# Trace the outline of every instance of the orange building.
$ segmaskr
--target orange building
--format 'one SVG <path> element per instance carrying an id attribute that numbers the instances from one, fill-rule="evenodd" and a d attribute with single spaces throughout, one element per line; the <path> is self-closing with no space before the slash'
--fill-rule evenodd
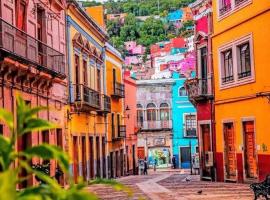
<path id="1" fill-rule="evenodd" d="M 127 159 L 126 168 L 126 172 L 129 174 L 136 174 L 137 170 L 136 168 L 137 162 L 137 154 L 136 156 L 137 148 L 137 133 L 139 130 L 137 126 L 137 108 L 136 103 L 137 105 L 136 96 L 137 89 L 136 84 L 136 80 L 130 76 L 130 71 L 125 71 L 124 75 L 125 95 L 125 113 L 126 135 L 126 161 Z"/>
<path id="2" fill-rule="evenodd" d="M 268 134 L 270 130 L 269 124 L 270 118 L 268 114 L 270 110 L 269 100 L 270 96 L 269 74 L 270 52 L 268 49 L 270 46 L 270 7 L 269 0 L 262 0 L 258 1 L 250 0 L 228 0 L 226 1 L 213 1 L 213 33 L 212 37 L 213 51 L 213 60 L 215 84 L 215 108 L 216 130 L 216 152 L 217 180 L 222 181 L 245 182 L 256 181 L 264 179 L 266 175 L 270 173 L 270 142 Z"/>
<path id="3" fill-rule="evenodd" d="M 117 50 L 107 43 L 106 42 L 105 50 L 106 54 L 105 59 L 105 66 L 106 70 L 105 74 L 106 84 L 106 94 L 111 97 L 111 113 L 108 114 L 107 123 L 107 147 L 108 151 L 107 153 L 109 158 L 108 161 L 108 177 L 110 178 L 122 176 L 125 174 L 125 147 L 126 127 L 124 124 L 124 112 L 123 114 L 124 106 L 124 101 L 125 93 L 122 75 L 123 60 L 120 53 Z"/>

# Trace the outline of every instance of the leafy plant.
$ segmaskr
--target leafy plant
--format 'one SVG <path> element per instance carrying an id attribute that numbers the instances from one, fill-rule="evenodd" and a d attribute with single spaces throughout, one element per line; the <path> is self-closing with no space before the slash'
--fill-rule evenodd
<path id="1" fill-rule="evenodd" d="M 53 129 L 57 127 L 56 125 L 37 117 L 37 114 L 47 108 L 43 107 L 38 107 L 32 108 L 28 105 L 25 102 L 20 96 L 17 96 L 17 101 L 16 116 L 14 117 L 12 113 L 0 108 L 0 120 L 5 122 L 9 129 L 10 135 L 7 137 L 0 135 L 0 200 L 90 200 L 99 199 L 95 195 L 85 190 L 85 184 L 81 182 L 75 186 L 70 178 L 69 181 L 69 188 L 62 188 L 58 183 L 55 178 L 49 176 L 48 166 L 42 166 L 38 164 L 32 165 L 33 158 L 45 160 L 56 160 L 60 167 L 62 172 L 58 171 L 59 175 L 63 172 L 68 175 L 69 160 L 68 156 L 59 147 L 47 144 L 42 144 L 34 146 L 29 146 L 26 150 L 17 151 L 15 147 L 18 140 L 24 135 L 31 134 L 38 131 Z M 16 186 L 33 176 L 37 177 L 35 178 L 44 184 L 36 185 L 17 191 Z M 27 172 L 26 175 L 22 175 L 22 171 Z"/>

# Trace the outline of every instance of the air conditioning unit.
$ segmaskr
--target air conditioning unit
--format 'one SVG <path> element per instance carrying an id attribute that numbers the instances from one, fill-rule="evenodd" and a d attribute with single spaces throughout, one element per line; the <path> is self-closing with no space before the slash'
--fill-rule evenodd
<path id="1" fill-rule="evenodd" d="M 205 166 L 208 167 L 212 167 L 213 165 L 213 152 L 211 151 L 207 151 L 209 152 L 205 152 Z"/>

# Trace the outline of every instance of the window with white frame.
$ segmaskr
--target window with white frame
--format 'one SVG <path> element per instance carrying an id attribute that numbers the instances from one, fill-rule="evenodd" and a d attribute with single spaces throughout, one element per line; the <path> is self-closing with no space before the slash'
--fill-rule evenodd
<path id="1" fill-rule="evenodd" d="M 147 121 L 156 121 L 157 119 L 156 120 L 157 110 L 155 104 L 151 103 L 150 102 L 147 106 Z"/>
<path id="2" fill-rule="evenodd" d="M 185 88 L 186 87 L 180 87 L 178 93 L 179 96 L 187 96 L 187 92 Z"/>
<path id="3" fill-rule="evenodd" d="M 196 137 L 197 135 L 196 131 L 197 127 L 197 123 L 196 116 L 195 114 L 187 114 L 189 115 L 185 115 L 185 137 Z"/>
<path id="4" fill-rule="evenodd" d="M 251 63 L 250 50 L 250 46 L 249 42 L 244 42 L 244 43 L 237 45 L 237 49 L 238 73 L 238 77 L 239 79 L 251 76 Z"/>
<path id="5" fill-rule="evenodd" d="M 228 15 L 229 14 L 244 7 L 249 4 L 252 3 L 252 0 L 218 0 L 218 9 L 219 17 L 221 18 Z"/>
<path id="6" fill-rule="evenodd" d="M 162 103 L 160 106 L 160 120 L 163 121 L 168 121 L 170 117 L 169 116 L 169 112 L 170 114 L 169 109 L 169 105 L 166 103 Z"/>
<path id="7" fill-rule="evenodd" d="M 247 36 L 239 39 L 229 43 L 229 46 L 225 44 L 225 47 L 220 48 L 219 53 L 220 51 L 220 61 L 221 81 L 221 87 L 225 86 L 227 87 L 236 85 L 250 83 L 248 82 L 254 81 L 254 67 L 253 63 L 252 44 L 252 37 L 253 36 L 249 35 Z"/>
<path id="8" fill-rule="evenodd" d="M 222 71 L 223 73 L 222 79 L 222 83 L 225 83 L 230 82 L 234 80 L 233 71 L 233 60 L 232 49 L 230 48 L 231 49 L 227 49 L 221 52 Z"/>

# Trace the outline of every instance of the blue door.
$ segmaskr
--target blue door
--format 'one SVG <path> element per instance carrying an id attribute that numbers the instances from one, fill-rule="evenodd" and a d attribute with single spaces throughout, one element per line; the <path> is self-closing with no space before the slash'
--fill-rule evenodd
<path id="1" fill-rule="evenodd" d="M 190 147 L 180 147 L 180 152 L 181 168 L 185 169 L 190 168 L 191 156 L 191 152 Z"/>

